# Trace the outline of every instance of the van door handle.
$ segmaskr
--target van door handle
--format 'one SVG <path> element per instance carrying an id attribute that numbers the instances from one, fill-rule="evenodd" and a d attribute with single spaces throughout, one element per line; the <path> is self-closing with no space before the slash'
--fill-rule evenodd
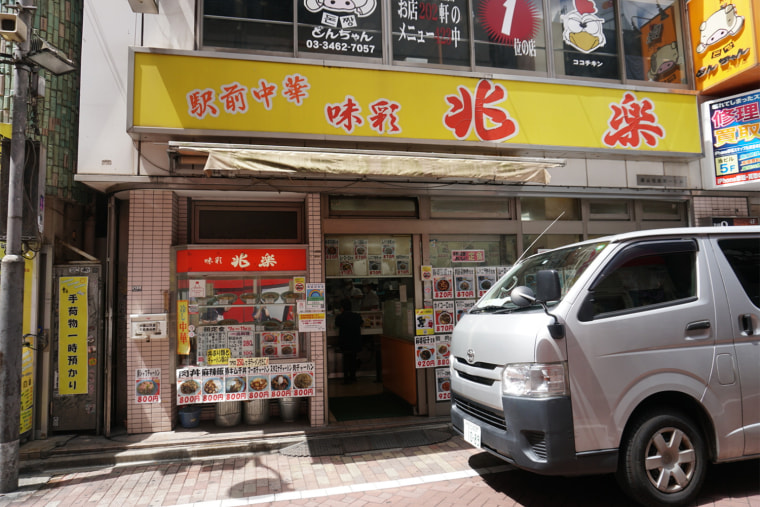
<path id="1" fill-rule="evenodd" d="M 740 324 L 742 329 L 748 336 L 752 336 L 754 333 L 753 331 L 752 318 L 751 314 L 745 314 L 740 316 Z"/>
<path id="2" fill-rule="evenodd" d="M 701 321 L 697 321 L 689 323 L 686 327 L 686 331 L 691 331 L 695 330 L 708 329 L 711 327 L 710 321 L 708 320 L 703 320 Z"/>

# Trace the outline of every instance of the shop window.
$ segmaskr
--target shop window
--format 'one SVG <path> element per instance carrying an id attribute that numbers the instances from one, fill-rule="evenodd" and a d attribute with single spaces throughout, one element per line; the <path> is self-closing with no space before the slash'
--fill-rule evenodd
<path id="1" fill-rule="evenodd" d="M 547 72 L 547 53 L 542 2 L 538 0 L 526 0 L 503 2 L 482 0 L 473 2 L 473 13 L 475 64 L 482 67 L 493 67 L 518 71 Z"/>
<path id="2" fill-rule="evenodd" d="M 580 200 L 572 198 L 546 197 L 522 197 L 520 199 L 522 220 L 534 221 L 535 220 L 554 220 L 558 218 L 561 220 L 581 220 Z"/>
<path id="3" fill-rule="evenodd" d="M 444 2 L 408 2 L 377 0 L 337 5 L 317 0 L 202 0 L 200 25 L 200 47 L 233 49 L 295 57 L 302 55 L 405 66 L 429 66 L 472 69 L 477 68 L 501 69 L 518 74 L 612 80 L 625 82 L 634 81 L 683 86 L 687 83 L 684 54 L 685 44 L 681 28 L 681 0 L 450 0 Z"/>
<path id="4" fill-rule="evenodd" d="M 470 66 L 469 20 L 468 15 L 468 0 L 449 0 L 445 2 L 393 2 L 394 7 L 391 11 L 393 59 L 397 62 L 402 62 L 454 66 Z"/>
<path id="5" fill-rule="evenodd" d="M 620 79 L 618 42 L 616 34 L 617 26 L 614 3 L 600 0 L 551 0 L 551 25 L 555 66 L 555 73 L 559 76 L 573 76 L 598 79 Z"/>
<path id="6" fill-rule="evenodd" d="M 631 220 L 630 202 L 625 200 L 593 200 L 589 202 L 589 220 Z"/>
<path id="7" fill-rule="evenodd" d="M 683 221 L 685 216 L 685 204 L 682 202 L 660 201 L 641 201 L 641 218 L 644 220 L 656 220 L 679 221 Z"/>
<path id="8" fill-rule="evenodd" d="M 512 235 L 494 236 L 465 236 L 443 235 L 441 236 L 431 236 L 429 242 L 430 265 L 435 268 L 456 267 L 503 266 L 511 265 L 517 259 L 517 237 Z"/>
<path id="9" fill-rule="evenodd" d="M 411 237 L 407 235 L 339 235 L 339 236 L 325 236 L 325 268 L 327 277 L 341 277 L 345 278 L 360 277 L 412 277 Z"/>
<path id="10" fill-rule="evenodd" d="M 257 1 L 203 0 L 202 32 L 203 36 L 202 45 L 206 47 L 215 47 L 256 50 L 271 52 L 293 52 L 293 3 L 287 0 L 269 1 Z"/>
<path id="11" fill-rule="evenodd" d="M 445 197 L 431 197 L 430 202 L 431 209 L 430 212 L 432 218 L 488 218 L 509 219 L 513 219 L 513 200 L 506 198 L 467 198 Z"/>
<path id="12" fill-rule="evenodd" d="M 524 234 L 523 239 L 524 256 L 530 256 L 542 250 L 547 250 L 557 248 L 581 241 L 581 235 L 575 234 L 546 234 L 542 235 L 534 234 Z"/>
<path id="13" fill-rule="evenodd" d="M 626 79 L 631 80 L 650 81 L 662 83 L 681 84 L 686 82 L 684 51 L 684 42 L 679 29 L 681 25 L 678 4 L 674 1 L 665 0 L 654 2 L 650 0 L 621 0 L 620 5 L 624 46 Z"/>
<path id="14" fill-rule="evenodd" d="M 417 199 L 410 197 L 388 198 L 362 197 L 342 196 L 330 196 L 329 201 L 329 216 L 344 217 L 348 216 L 361 217 L 418 217 L 418 206 Z"/>
<path id="15" fill-rule="evenodd" d="M 242 203 L 202 201 L 192 203 L 192 242 L 202 244 L 206 243 L 273 244 L 290 244 L 305 243 L 303 203 Z"/>

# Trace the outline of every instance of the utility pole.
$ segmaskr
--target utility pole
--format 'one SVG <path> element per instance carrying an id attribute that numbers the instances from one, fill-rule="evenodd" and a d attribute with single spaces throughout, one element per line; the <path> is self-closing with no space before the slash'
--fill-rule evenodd
<path id="1" fill-rule="evenodd" d="M 27 116 L 27 104 L 31 66 L 25 61 L 30 45 L 31 31 L 24 41 L 14 43 L 14 59 L 11 144 L 6 237 L 6 253 L 2 260 L 0 278 L 0 493 L 18 490 L 20 405 L 23 322 L 24 260 L 22 253 L 23 201 Z M 19 9 L 18 18 L 27 28 L 32 26 L 34 8 L 33 0 L 20 0 L 16 3 Z"/>

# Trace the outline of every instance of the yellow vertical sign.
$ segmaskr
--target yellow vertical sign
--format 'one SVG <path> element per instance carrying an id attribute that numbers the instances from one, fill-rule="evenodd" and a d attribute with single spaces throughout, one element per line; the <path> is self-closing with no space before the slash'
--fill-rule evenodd
<path id="1" fill-rule="evenodd" d="M 186 355 L 190 354 L 189 318 L 188 305 L 187 300 L 179 300 L 177 303 L 177 354 L 182 355 Z"/>
<path id="2" fill-rule="evenodd" d="M 34 259 L 25 259 L 24 274 L 23 320 L 22 327 L 25 337 L 23 342 L 29 345 L 22 348 L 22 357 L 20 405 L 20 424 L 19 433 L 23 434 L 32 429 L 34 397 L 34 372 L 36 340 L 32 326 L 31 318 L 33 283 L 36 258 Z M 4 257 L 6 245 L 4 241 L 0 245 L 0 258 Z"/>
<path id="3" fill-rule="evenodd" d="M 88 308 L 87 295 L 88 277 L 61 277 L 59 283 L 59 350 L 58 355 L 59 395 L 80 394 L 86 394 L 88 374 L 87 352 Z"/>

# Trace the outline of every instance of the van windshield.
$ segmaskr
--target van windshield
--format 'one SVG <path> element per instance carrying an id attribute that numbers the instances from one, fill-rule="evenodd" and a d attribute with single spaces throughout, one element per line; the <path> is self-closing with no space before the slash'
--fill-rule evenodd
<path id="1" fill-rule="evenodd" d="M 536 273 L 541 270 L 553 269 L 558 271 L 562 290 L 562 298 L 596 257 L 609 243 L 605 242 L 595 242 L 552 250 L 534 255 L 522 261 L 511 268 L 479 301 L 473 308 L 483 311 L 488 308 L 516 308 L 509 296 L 512 289 L 518 286 L 527 286 L 536 292 Z"/>

